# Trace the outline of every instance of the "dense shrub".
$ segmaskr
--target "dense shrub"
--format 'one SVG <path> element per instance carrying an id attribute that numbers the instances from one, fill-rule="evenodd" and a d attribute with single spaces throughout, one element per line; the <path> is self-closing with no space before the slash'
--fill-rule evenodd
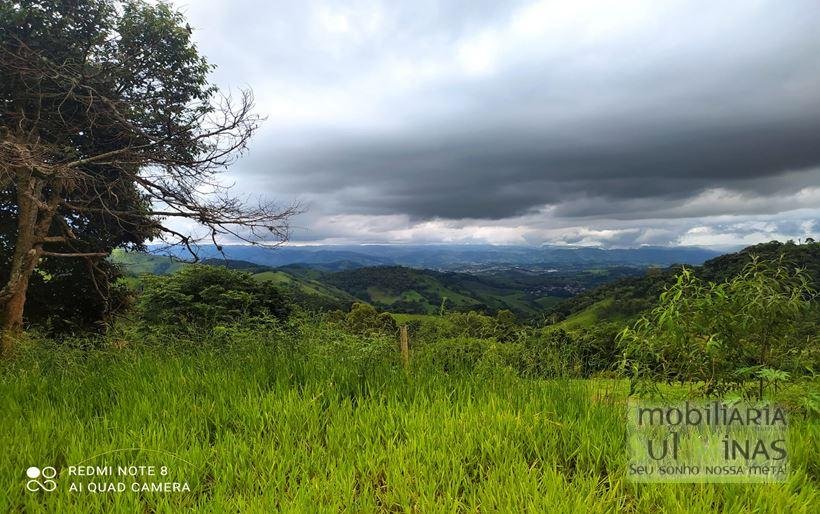
<path id="1" fill-rule="evenodd" d="M 396 335 L 398 331 L 398 326 L 394 318 L 388 313 L 380 313 L 371 305 L 364 303 L 354 303 L 348 313 L 340 320 L 349 331 L 355 334 L 364 335 L 372 333 L 377 333 L 389 335 Z"/>
<path id="2" fill-rule="evenodd" d="M 581 376 L 584 372 L 575 336 L 560 329 L 530 335 L 514 342 L 500 342 L 491 338 L 451 337 L 424 344 L 414 353 L 414 357 L 422 367 L 427 367 L 447 373 L 466 373 L 480 371 L 482 375 L 491 374 L 493 367 L 505 372 L 510 371 L 524 377 L 539 378 L 572 377 Z"/>
<path id="3" fill-rule="evenodd" d="M 582 331 L 575 335 L 576 356 L 582 377 L 589 377 L 601 372 L 614 371 L 620 362 L 621 352 L 617 338 L 622 326 L 614 323 L 602 323 Z"/>
<path id="4" fill-rule="evenodd" d="M 472 311 L 464 313 L 452 313 L 447 315 L 447 319 L 451 325 L 454 336 L 469 338 L 491 338 L 494 334 L 494 324 L 491 317 Z"/>
<path id="5" fill-rule="evenodd" d="M 51 335 L 104 331 L 114 316 L 129 307 L 134 300 L 131 291 L 120 282 L 121 271 L 105 259 L 91 266 L 85 259 L 67 259 L 57 258 L 44 260 L 33 274 L 30 280 L 25 308 L 25 322 L 27 326 L 35 328 Z M 0 283 L 5 283 L 9 271 L 8 256 L 0 247 Z"/>
<path id="6" fill-rule="evenodd" d="M 173 325 L 211 326 L 230 322 L 242 317 L 267 316 L 283 319 L 289 314 L 288 305 L 275 287 L 269 283 L 256 281 L 247 273 L 224 268 L 201 265 L 187 266 L 174 274 L 163 276 L 143 276 L 143 290 L 138 303 L 143 318 L 149 322 Z"/>
<path id="7" fill-rule="evenodd" d="M 579 373 L 577 349 L 573 336 L 562 329 L 545 329 L 541 334 L 526 338 L 522 348 L 521 371 L 525 376 L 546 378 L 550 377 L 574 375 Z"/>
<path id="8" fill-rule="evenodd" d="M 493 342 L 486 339 L 464 337 L 442 339 L 434 344 L 428 344 L 414 354 L 414 358 L 420 367 L 448 373 L 468 373 L 474 371 Z"/>
<path id="9" fill-rule="evenodd" d="M 816 345 L 816 339 L 799 335 L 797 321 L 809 311 L 815 294 L 809 284 L 809 276 L 801 269 L 794 269 L 780 261 L 768 262 L 752 259 L 738 275 L 722 283 L 704 282 L 686 268 L 677 276 L 674 284 L 666 289 L 660 297 L 660 305 L 621 333 L 619 337 L 624 350 L 623 368 L 633 377 L 633 386 L 654 389 L 657 382 L 681 381 L 696 384 L 707 394 L 722 393 L 733 390 L 762 397 L 765 384 L 771 385 L 787 380 L 790 374 L 804 368 L 806 352 Z M 751 379 L 757 380 L 757 387 L 751 389 L 747 387 Z"/>
<path id="10" fill-rule="evenodd" d="M 457 313 L 409 321 L 412 348 L 420 351 L 426 364 L 434 363 L 435 367 L 446 371 L 472 369 L 478 366 L 486 368 L 493 362 L 503 363 L 503 367 L 513 369 L 522 376 L 537 378 L 590 376 L 599 372 L 613 370 L 620 361 L 620 350 L 615 340 L 620 327 L 614 324 L 606 324 L 577 332 L 568 332 L 559 328 L 549 327 L 541 329 L 519 324 L 510 311 L 502 311 L 494 317 L 473 312 Z"/>
<path id="11" fill-rule="evenodd" d="M 511 310 L 503 309 L 498 311 L 494 319 L 494 337 L 499 341 L 506 342 L 514 340 L 517 337 L 520 327 L 516 316 Z"/>
<path id="12" fill-rule="evenodd" d="M 503 342 L 515 341 L 522 329 L 515 314 L 509 310 L 502 309 L 493 317 L 478 313 L 474 311 L 450 313 L 443 317 L 445 322 L 442 326 L 452 337 L 460 337 L 492 339 Z"/>

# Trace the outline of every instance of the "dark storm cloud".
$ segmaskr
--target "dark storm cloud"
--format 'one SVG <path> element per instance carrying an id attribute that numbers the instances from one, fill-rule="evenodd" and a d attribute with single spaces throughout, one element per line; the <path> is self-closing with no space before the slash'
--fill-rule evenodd
<path id="1" fill-rule="evenodd" d="M 680 127 L 670 122 L 668 126 L 619 128 L 614 125 L 609 133 L 592 126 L 573 133 L 515 134 L 515 128 L 496 128 L 479 135 L 443 135 L 414 142 L 409 134 L 396 141 L 381 141 L 377 136 L 363 141 L 344 141 L 326 147 L 318 145 L 303 154 L 278 156 L 282 164 L 271 165 L 272 174 L 285 178 L 285 185 L 294 190 L 309 190 L 315 193 L 341 195 L 358 212 L 382 214 L 400 212 L 419 218 L 502 218 L 519 215 L 546 204 L 561 205 L 560 214 L 570 216 L 613 214 L 624 205 L 616 201 L 651 198 L 663 202 L 685 199 L 708 188 L 722 187 L 747 190 L 760 194 L 784 192 L 806 184 L 799 181 L 762 180 L 820 164 L 820 117 L 737 127 Z M 583 197 L 610 199 L 613 203 L 569 204 Z"/>
<path id="2" fill-rule="evenodd" d="M 579 230 L 564 242 L 594 237 L 651 242 L 681 234 L 682 226 L 651 229 L 661 219 L 690 219 L 731 214 L 769 215 L 809 206 L 820 184 L 820 4 L 813 1 L 777 2 L 432 2 L 265 2 L 244 0 L 229 6 L 211 1 L 188 6 L 206 53 L 221 66 L 216 77 L 224 84 L 249 83 L 255 88 L 261 110 L 271 116 L 248 155 L 232 172 L 243 188 L 306 201 L 311 213 L 307 219 L 321 237 L 339 230 L 385 230 L 384 221 L 343 229 L 321 221 L 340 216 L 372 216 L 411 224 L 440 219 L 455 228 L 461 220 L 485 220 L 493 227 L 506 220 L 524 230 L 544 229 L 534 220 L 593 220 L 601 230 Z M 616 220 L 631 220 L 634 231 L 618 224 Z"/>

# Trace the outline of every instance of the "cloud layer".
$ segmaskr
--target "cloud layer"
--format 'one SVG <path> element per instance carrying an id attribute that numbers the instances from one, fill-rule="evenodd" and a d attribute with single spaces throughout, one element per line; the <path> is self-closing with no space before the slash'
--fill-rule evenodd
<path id="1" fill-rule="evenodd" d="M 240 189 L 305 204 L 309 211 L 296 222 L 296 241 L 351 242 L 418 242 L 423 241 L 586 244 L 612 246 L 663 244 L 739 245 L 773 238 L 807 237 L 820 228 L 820 146 L 820 4 L 813 1 L 777 2 L 431 2 L 427 1 L 273 2 L 246 0 L 227 3 L 208 0 L 180 6 L 190 19 L 202 51 L 219 66 L 214 79 L 224 87 L 250 85 L 256 93 L 259 110 L 269 118 L 248 155 L 230 173 Z"/>

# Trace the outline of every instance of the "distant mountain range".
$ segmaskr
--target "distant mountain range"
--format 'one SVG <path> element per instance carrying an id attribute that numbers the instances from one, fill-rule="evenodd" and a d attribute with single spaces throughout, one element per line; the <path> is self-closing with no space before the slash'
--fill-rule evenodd
<path id="1" fill-rule="evenodd" d="M 220 256 L 203 259 L 204 264 L 223 266 L 250 272 L 256 280 L 273 282 L 296 303 L 311 309 L 344 309 L 356 301 L 363 301 L 390 312 L 421 314 L 434 314 L 443 309 L 461 311 L 472 310 L 488 312 L 508 309 L 525 318 L 547 317 L 569 328 L 609 321 L 623 321 L 654 305 L 660 292 L 679 269 L 670 264 L 697 264 L 710 251 L 690 248 L 642 248 L 633 250 L 557 249 L 510 247 L 367 247 L 364 254 L 334 247 L 312 247 L 268 249 L 232 246 L 225 249 L 227 260 L 213 247 L 203 248 L 203 254 Z M 810 271 L 815 281 L 820 280 L 820 244 L 800 245 L 771 242 L 710 259 L 695 270 L 707 280 L 722 281 L 737 273 L 753 254 L 770 259 L 785 257 Z M 117 249 L 111 260 L 120 264 L 132 275 L 171 273 L 188 264 L 172 258 L 142 253 L 126 253 Z M 436 263 L 438 271 L 396 263 Z M 447 266 L 462 270 L 449 272 Z"/>
<path id="2" fill-rule="evenodd" d="M 644 267 L 677 264 L 697 265 L 717 256 L 718 252 L 697 247 L 643 247 L 631 249 L 606 249 L 585 247 L 461 245 L 359 245 L 337 246 L 284 246 L 273 248 L 242 245 L 227 245 L 223 247 L 224 256 L 213 244 L 200 247 L 200 259 L 222 258 L 244 261 L 270 267 L 278 267 L 296 264 L 308 265 L 330 271 L 377 266 L 398 266 L 445 271 L 485 272 L 495 269 L 521 268 L 536 271 L 552 269 L 588 269 L 597 267 L 628 266 Z M 182 258 L 188 257 L 183 249 L 175 248 L 172 254 Z"/>
<path id="3" fill-rule="evenodd" d="M 634 266 L 614 266 L 584 270 L 551 270 L 547 272 L 535 272 L 514 268 L 476 273 L 447 272 L 398 266 L 355 267 L 348 269 L 323 269 L 323 265 L 295 264 L 279 267 L 270 267 L 247 261 L 214 258 L 202 260 L 203 264 L 228 267 L 251 273 L 254 279 L 273 283 L 296 303 L 311 310 L 346 309 L 354 302 L 363 301 L 387 311 L 416 314 L 431 314 L 439 312 L 443 306 L 445 310 L 495 312 L 501 309 L 509 309 L 523 317 L 538 317 L 546 308 L 584 291 L 620 278 L 643 275 L 646 269 Z M 189 264 L 170 257 L 115 250 L 111 257 L 112 261 L 122 266 L 129 275 L 172 273 Z"/>
<path id="4" fill-rule="evenodd" d="M 322 246 L 265 248 L 244 246 L 225 246 L 223 255 L 213 246 L 201 247 L 199 257 L 205 264 L 226 266 L 251 272 L 257 280 L 272 281 L 297 302 L 307 307 L 321 309 L 344 308 L 355 301 L 364 301 L 393 312 L 428 314 L 438 312 L 443 306 L 449 310 L 473 310 L 489 312 L 507 308 L 525 317 L 537 316 L 564 299 L 623 277 L 642 276 L 649 267 L 665 267 L 672 263 L 699 264 L 716 253 L 698 248 L 642 248 L 627 250 L 607 250 L 592 248 L 433 245 L 413 246 L 368 245 L 364 246 Z M 186 264 L 166 256 L 118 252 L 111 257 L 134 275 L 145 273 L 163 274 L 173 272 Z M 174 253 L 180 257 L 188 257 L 178 248 Z"/>

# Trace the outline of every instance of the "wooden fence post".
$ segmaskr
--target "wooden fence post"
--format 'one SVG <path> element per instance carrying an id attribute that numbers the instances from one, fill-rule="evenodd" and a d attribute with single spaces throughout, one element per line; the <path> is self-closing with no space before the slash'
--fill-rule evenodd
<path id="1" fill-rule="evenodd" d="M 403 363 L 405 368 L 409 368 L 409 340 L 408 329 L 407 325 L 402 325 L 400 331 L 400 343 L 402 358 Z"/>

